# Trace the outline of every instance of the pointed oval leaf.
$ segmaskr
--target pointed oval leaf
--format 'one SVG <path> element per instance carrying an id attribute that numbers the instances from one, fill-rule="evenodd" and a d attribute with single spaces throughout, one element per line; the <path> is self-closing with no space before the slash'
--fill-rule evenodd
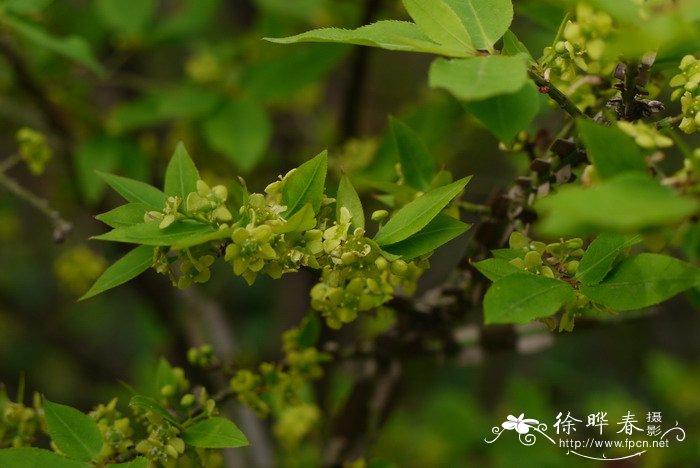
<path id="1" fill-rule="evenodd" d="M 407 125 L 398 119 L 391 118 L 390 121 L 391 130 L 398 153 L 402 171 L 408 185 L 420 191 L 426 191 L 430 186 L 432 181 L 436 174 L 435 168 L 431 157 L 425 144 L 418 134 Z"/>
<path id="2" fill-rule="evenodd" d="M 97 175 L 101 178 L 117 192 L 129 202 L 146 204 L 152 210 L 160 211 L 164 208 L 167 197 L 163 192 L 152 186 L 143 182 L 116 175 L 96 171 Z"/>
<path id="3" fill-rule="evenodd" d="M 575 278 L 584 284 L 591 285 L 599 283 L 609 272 L 618 256 L 629 247 L 641 241 L 641 236 L 628 236 L 612 233 L 604 233 L 599 236 L 590 244 L 580 262 Z"/>
<path id="4" fill-rule="evenodd" d="M 113 209 L 108 212 L 97 215 L 95 218 L 113 228 L 119 227 L 130 226 L 143 223 L 145 214 L 150 209 L 147 205 L 140 203 L 129 203 Z"/>
<path id="5" fill-rule="evenodd" d="M 188 153 L 183 143 L 179 142 L 166 170 L 164 190 L 165 194 L 171 196 L 179 196 L 182 200 L 186 200 L 189 193 L 196 191 L 196 183 L 199 179 L 199 173 L 194 163 Z"/>
<path id="6" fill-rule="evenodd" d="M 506 276 L 513 274 L 521 274 L 524 272 L 512 264 L 507 260 L 500 258 L 490 258 L 479 262 L 473 263 L 473 266 L 486 277 L 493 282 L 497 281 Z"/>
<path id="7" fill-rule="evenodd" d="M 209 225 L 187 222 L 177 222 L 165 229 L 159 229 L 159 222 L 149 222 L 136 225 L 116 228 L 104 234 L 92 237 L 92 239 L 108 241 L 141 244 L 153 246 L 170 246 L 176 244 L 185 245 L 194 240 L 197 242 L 204 236 L 215 235 L 219 232 Z"/>
<path id="8" fill-rule="evenodd" d="M 468 183 L 471 177 L 466 177 L 450 184 L 429 191 L 403 207 L 379 230 L 374 239 L 380 246 L 394 244 L 408 238 L 422 229 L 445 208 L 449 202 L 459 194 Z"/>
<path id="9" fill-rule="evenodd" d="M 602 178 L 608 178 L 626 172 L 636 172 L 645 173 L 647 168 L 645 161 L 645 154 L 633 139 L 615 127 L 607 127 L 589 120 L 578 120 L 577 126 L 581 138 L 585 145 L 588 156 Z"/>
<path id="10" fill-rule="evenodd" d="M 325 190 L 325 183 L 328 161 L 327 151 L 324 151 L 312 159 L 299 166 L 288 178 L 285 182 L 282 194 L 282 202 L 287 208 L 283 215 L 288 219 L 310 201 L 316 213 L 319 210 L 322 196 Z"/>
<path id="11" fill-rule="evenodd" d="M 129 407 L 137 408 L 146 411 L 150 411 L 157 414 L 177 427 L 180 427 L 180 423 L 164 408 L 154 400 L 148 397 L 141 395 L 137 395 L 132 397 L 129 403 Z"/>
<path id="12" fill-rule="evenodd" d="M 442 0 L 403 0 L 404 6 L 416 24 L 426 36 L 436 43 L 455 49 L 459 49 L 472 53 L 476 51 L 469 34 L 466 29 L 463 23 L 449 5 Z"/>
<path id="13" fill-rule="evenodd" d="M 341 178 L 336 198 L 337 212 L 337 218 L 340 219 L 340 209 L 343 207 L 347 208 L 351 215 L 351 223 L 354 227 L 365 229 L 365 223 L 363 207 L 359 197 L 355 189 L 350 180 L 347 176 L 343 175 Z"/>
<path id="14" fill-rule="evenodd" d="M 616 266 L 602 282 L 596 285 L 583 285 L 580 289 L 591 301 L 601 304 L 616 310 L 633 310 L 640 309 L 654 305 L 664 301 L 683 291 L 700 284 L 700 269 L 694 266 L 669 256 L 654 254 L 644 253 L 626 259 Z"/>
<path id="15" fill-rule="evenodd" d="M 103 272 L 93 285 L 88 292 L 83 295 L 79 300 L 84 300 L 95 296 L 115 287 L 125 283 L 139 275 L 152 266 L 154 250 L 151 246 L 142 245 L 134 249 L 118 260 Z"/>
<path id="16" fill-rule="evenodd" d="M 550 316 L 556 313 L 562 305 L 575 297 L 572 287 L 566 283 L 555 279 L 526 273 L 507 275 L 496 281 L 489 289 L 484 298 L 484 315 L 485 323 L 490 324 L 502 323 L 507 324 L 520 324 L 530 322 L 536 319 Z"/>
<path id="17" fill-rule="evenodd" d="M 474 46 L 480 50 L 493 50 L 493 45 L 501 38 L 511 25 L 514 16 L 512 0 L 445 0 L 462 20 L 471 37 Z"/>
<path id="18" fill-rule="evenodd" d="M 249 445 L 250 444 L 246 437 L 234 423 L 226 418 L 218 417 L 215 417 L 195 423 L 184 430 L 181 437 L 187 444 L 195 447 L 216 449 L 227 448 L 235 448 Z"/>
<path id="19" fill-rule="evenodd" d="M 87 468 L 93 465 L 76 460 L 70 459 L 48 450 L 30 447 L 7 448 L 0 450 L 0 466 L 11 468 Z"/>
<path id="20" fill-rule="evenodd" d="M 452 240 L 465 232 L 469 229 L 470 225 L 445 214 L 439 214 L 419 232 L 401 241 L 394 244 L 384 246 L 383 249 L 392 254 L 401 256 L 404 260 L 410 260 L 434 250 Z"/>
<path id="21" fill-rule="evenodd" d="M 101 433 L 95 421 L 87 415 L 76 409 L 44 400 L 43 406 L 49 434 L 52 440 L 61 452 L 74 459 L 87 462 L 95 459 L 100 453 L 103 443 Z"/>

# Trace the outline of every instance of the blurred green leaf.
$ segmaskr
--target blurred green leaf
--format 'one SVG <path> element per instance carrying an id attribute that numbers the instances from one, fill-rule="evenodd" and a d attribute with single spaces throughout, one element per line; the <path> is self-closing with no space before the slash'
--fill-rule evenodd
<path id="1" fill-rule="evenodd" d="M 672 257 L 658 254 L 644 253 L 624 260 L 611 271 L 602 282 L 596 285 L 582 285 L 580 289 L 591 301 L 618 310 L 635 310 L 651 306 L 664 301 L 689 288 L 700 285 L 700 269 Z"/>
<path id="2" fill-rule="evenodd" d="M 502 54 L 509 56 L 515 56 L 520 55 L 526 59 L 531 65 L 535 65 L 536 63 L 528 49 L 517 37 L 511 30 L 505 32 L 503 39 L 503 43 Z"/>
<path id="3" fill-rule="evenodd" d="M 467 101 L 477 101 L 503 94 L 510 94 L 519 91 L 528 80 L 525 60 L 521 57 L 514 57 L 491 55 L 465 59 L 437 59 L 431 64 L 429 81 L 431 87 L 445 89 L 458 98 Z"/>
<path id="4" fill-rule="evenodd" d="M 164 191 L 166 195 L 179 196 L 184 203 L 189 193 L 197 191 L 196 184 L 200 177 L 197 169 L 194 163 L 190 157 L 183 143 L 179 142 L 166 170 L 165 179 Z"/>
<path id="5" fill-rule="evenodd" d="M 95 0 L 94 5 L 98 16 L 103 23 L 108 27 L 120 33 L 131 35 L 137 35 L 143 33 L 146 27 L 153 17 L 156 12 L 158 4 L 155 0 Z"/>
<path id="6" fill-rule="evenodd" d="M 153 399 L 141 395 L 137 395 L 132 397 L 129 403 L 130 407 L 139 409 L 145 411 L 150 411 L 157 414 L 177 427 L 180 427 L 179 422 L 164 408 Z"/>
<path id="7" fill-rule="evenodd" d="M 403 174 L 408 185 L 420 191 L 424 191 L 429 188 L 435 175 L 435 169 L 434 164 L 426 146 L 419 136 L 409 127 L 404 123 L 397 119 L 391 117 L 390 122 L 392 134 L 396 145 Z"/>
<path id="8" fill-rule="evenodd" d="M 167 197 L 164 193 L 149 184 L 128 178 L 96 171 L 99 177 L 101 178 L 117 192 L 129 202 L 145 204 L 153 210 L 160 211 L 164 208 Z"/>
<path id="9" fill-rule="evenodd" d="M 235 448 L 250 445 L 249 441 L 236 425 L 231 421 L 222 417 L 214 417 L 212 418 L 198 422 L 186 428 L 182 433 L 182 439 L 189 445 L 202 448 Z"/>
<path id="10" fill-rule="evenodd" d="M 110 465 L 110 468 L 147 468 L 149 461 L 146 457 L 138 457 L 131 461 L 122 463 Z"/>
<path id="11" fill-rule="evenodd" d="M 92 239 L 117 242 L 134 243 L 155 246 L 170 246 L 174 244 L 185 243 L 189 240 L 193 239 L 200 240 L 204 235 L 207 239 L 209 235 L 219 233 L 212 226 L 195 223 L 179 221 L 164 229 L 159 229 L 159 222 L 150 222 L 129 226 L 116 228 L 104 234 L 92 237 Z"/>
<path id="12" fill-rule="evenodd" d="M 494 282 L 508 275 L 523 273 L 523 270 L 513 265 L 507 260 L 500 258 L 490 258 L 479 262 L 473 263 L 473 266 L 481 273 L 490 280 Z"/>
<path id="13" fill-rule="evenodd" d="M 79 300 L 84 300 L 93 297 L 117 286 L 121 285 L 138 276 L 145 271 L 150 268 L 153 263 L 154 251 L 153 247 L 144 245 L 135 248 L 113 264 L 104 271 L 87 293 L 84 294 Z"/>
<path id="14" fill-rule="evenodd" d="M 57 448 L 71 458 L 83 461 L 95 460 L 100 453 L 103 446 L 102 435 L 95 421 L 84 413 L 68 406 L 57 404 L 44 399 L 43 407 L 49 434 Z"/>
<path id="15" fill-rule="evenodd" d="M 76 172 L 78 185 L 86 201 L 92 205 L 97 203 L 102 197 L 107 186 L 101 179 L 95 176 L 95 171 L 110 172 L 114 171 L 117 167 L 121 157 L 121 152 L 123 148 L 121 141 L 114 138 L 102 135 L 98 135 L 91 138 L 79 145 L 74 154 L 73 160 Z"/>
<path id="16" fill-rule="evenodd" d="M 608 178 L 624 172 L 646 172 L 645 155 L 639 146 L 631 138 L 615 127 L 608 127 L 586 120 L 578 120 L 577 125 L 580 135 L 585 145 L 588 156 L 602 178 Z"/>
<path id="17" fill-rule="evenodd" d="M 211 148 L 222 153 L 241 170 L 247 172 L 254 168 L 263 156 L 268 146 L 272 131 L 270 120 L 264 108 L 252 101 L 244 100 L 233 102 L 228 104 L 205 121 L 203 126 L 204 136 Z"/>
<path id="18" fill-rule="evenodd" d="M 411 17 L 423 33 L 434 42 L 452 49 L 467 51 L 471 53 L 476 51 L 469 34 L 465 28 L 464 24 L 448 4 L 443 0 L 403 0 L 403 4 Z"/>
<path id="19" fill-rule="evenodd" d="M 591 285 L 599 283 L 611 269 L 617 257 L 629 247 L 641 241 L 641 236 L 627 236 L 611 233 L 604 233 L 599 236 L 590 244 L 581 260 L 575 276 L 576 279 L 587 285 Z"/>
<path id="20" fill-rule="evenodd" d="M 99 214 L 95 218 L 113 228 L 120 227 L 129 226 L 143 223 L 145 214 L 150 209 L 147 205 L 140 203 L 127 203 L 105 213 Z"/>
<path id="21" fill-rule="evenodd" d="M 494 282 L 487 292 L 484 298 L 484 318 L 486 324 L 508 323 L 507 324 L 527 323 L 538 318 L 547 317 L 556 313 L 563 304 L 574 298 L 573 290 L 570 285 L 559 280 L 531 274 L 524 273 L 508 275 Z"/>
<path id="22" fill-rule="evenodd" d="M 472 177 L 466 177 L 450 184 L 429 191 L 398 210 L 379 231 L 373 239 L 381 246 L 397 243 L 406 239 L 420 231 L 444 209 L 450 201 L 460 194 Z"/>
<path id="23" fill-rule="evenodd" d="M 23 14 L 34 13 L 44 9 L 54 0 L 5 0 L 2 6 L 13 13 Z"/>
<path id="24" fill-rule="evenodd" d="M 493 46 L 503 35 L 507 31 L 511 24 L 513 19 L 513 6 L 511 0 L 445 0 L 452 8 L 462 20 L 472 39 L 474 46 L 480 50 L 493 50 Z"/>
<path id="25" fill-rule="evenodd" d="M 438 214 L 435 218 L 430 221 L 422 230 L 399 242 L 392 244 L 383 246 L 383 250 L 393 254 L 401 256 L 404 260 L 410 260 L 430 252 L 445 244 L 467 231 L 471 225 L 463 223 L 459 220 L 444 214 Z"/>
<path id="26" fill-rule="evenodd" d="M 217 11 L 220 6 L 221 0 L 183 0 L 179 2 L 180 8 L 173 14 L 164 18 L 159 18 L 159 21 L 155 24 L 152 36 L 156 40 L 162 40 L 179 39 L 188 37 L 207 27 L 211 22 Z"/>
<path id="27" fill-rule="evenodd" d="M 328 163 L 328 155 L 326 150 L 319 154 L 319 155 L 299 166 L 287 179 L 284 185 L 282 196 L 282 204 L 288 208 L 283 214 L 287 219 L 306 204 L 311 203 L 316 213 L 319 210 L 322 196 L 325 190 L 325 185 Z"/>
<path id="28" fill-rule="evenodd" d="M 66 458 L 51 451 L 37 448 L 25 447 L 0 449 L 0 466 L 11 468 L 87 468 L 93 465 L 79 461 Z"/>
<path id="29" fill-rule="evenodd" d="M 343 207 L 347 208 L 351 215 L 351 224 L 358 228 L 364 229 L 365 227 L 364 210 L 360 199 L 350 180 L 346 175 L 342 175 L 339 186 L 336 198 L 337 218 L 340 219 L 340 209 Z"/>

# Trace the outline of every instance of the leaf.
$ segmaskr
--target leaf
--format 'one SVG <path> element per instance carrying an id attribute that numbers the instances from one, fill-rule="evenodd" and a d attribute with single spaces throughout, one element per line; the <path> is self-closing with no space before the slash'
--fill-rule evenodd
<path id="1" fill-rule="evenodd" d="M 430 187 L 432 181 L 436 174 L 434 164 L 426 146 L 417 133 L 404 123 L 397 119 L 391 117 L 390 124 L 392 133 L 397 150 L 403 174 L 408 184 L 417 190 L 424 191 Z"/>
<path id="2" fill-rule="evenodd" d="M 148 459 L 144 457 L 138 457 L 133 460 L 127 462 L 116 464 L 109 465 L 109 468 L 148 468 Z"/>
<path id="3" fill-rule="evenodd" d="M 159 21 L 154 26 L 153 37 L 158 40 L 163 40 L 185 38 L 193 36 L 196 33 L 211 24 L 211 18 L 216 14 L 217 10 L 220 6 L 220 0 L 185 0 L 178 2 L 179 8 L 167 8 L 174 13 L 164 18 L 159 17 Z"/>
<path id="4" fill-rule="evenodd" d="M 103 135 L 98 135 L 88 139 L 80 144 L 75 150 L 73 160 L 78 185 L 82 195 L 92 206 L 98 203 L 103 195 L 107 187 L 105 183 L 99 178 L 95 177 L 95 171 L 110 172 L 117 168 L 123 148 L 123 142 L 115 138 Z"/>
<path id="5" fill-rule="evenodd" d="M 241 100 L 229 103 L 205 121 L 203 127 L 204 135 L 210 147 L 215 150 L 222 153 L 241 170 L 248 172 L 258 164 L 268 147 L 272 132 L 272 127 L 267 113 L 261 105 L 255 102 L 247 100 Z"/>
<path id="6" fill-rule="evenodd" d="M 365 229 L 365 223 L 363 207 L 360 199 L 350 180 L 346 175 L 342 175 L 339 186 L 336 198 L 337 198 L 336 206 L 337 210 L 336 217 L 340 220 L 340 209 L 343 207 L 347 208 L 351 215 L 351 224 L 358 228 Z"/>
<path id="7" fill-rule="evenodd" d="M 472 177 L 466 177 L 450 184 L 429 191 L 403 207 L 395 213 L 393 217 L 379 230 L 374 239 L 380 246 L 394 244 L 408 238 L 421 230 L 442 211 L 445 206 L 461 192 Z"/>
<path id="8" fill-rule="evenodd" d="M 608 233 L 604 233 L 599 236 L 590 244 L 580 262 L 575 278 L 584 284 L 589 285 L 593 285 L 599 283 L 606 275 L 609 272 L 618 256 L 629 247 L 641 241 L 641 236 L 625 236 L 620 234 Z"/>
<path id="9" fill-rule="evenodd" d="M 431 87 L 445 89 L 458 98 L 467 101 L 477 101 L 503 94 L 510 94 L 519 91 L 528 80 L 525 61 L 520 57 L 513 57 L 492 55 L 465 59 L 438 59 L 433 62 L 430 68 L 429 82 Z"/>
<path id="10" fill-rule="evenodd" d="M 103 24 L 111 29 L 124 34 L 131 35 L 137 35 L 143 33 L 147 25 L 156 12 L 157 4 L 155 0 L 96 0 L 95 4 L 96 12 Z"/>
<path id="11" fill-rule="evenodd" d="M 164 229 L 159 229 L 159 222 L 150 222 L 129 226 L 116 228 L 104 234 L 92 237 L 92 239 L 117 242 L 134 243 L 155 246 L 168 246 L 179 243 L 185 243 L 194 239 L 199 239 L 203 236 L 218 233 L 212 226 L 196 223 L 179 221 Z"/>
<path id="12" fill-rule="evenodd" d="M 194 234 L 181 240 L 174 241 L 170 246 L 172 250 L 181 250 L 213 241 L 225 239 L 230 239 L 233 229 L 229 227 L 230 228 L 223 228 L 215 230 L 205 231 L 204 230 L 199 234 Z"/>
<path id="13" fill-rule="evenodd" d="M 180 423 L 164 408 L 154 400 L 148 397 L 141 395 L 136 395 L 131 398 L 129 405 L 131 407 L 140 409 L 144 411 L 150 411 L 157 414 L 177 427 L 180 427 Z"/>
<path id="14" fill-rule="evenodd" d="M 521 258 L 524 256 L 523 252 L 514 249 L 506 248 L 500 249 L 495 249 L 491 251 L 492 255 L 497 259 L 501 259 L 510 261 L 516 258 Z"/>
<path id="15" fill-rule="evenodd" d="M 465 108 L 499 139 L 507 144 L 511 143 L 516 135 L 527 126 L 537 115 L 540 109 L 540 94 L 534 84 L 527 82 L 519 91 L 509 94 L 503 94 L 479 101 L 465 103 Z"/>
<path id="16" fill-rule="evenodd" d="M 271 42 L 286 44 L 301 42 L 328 42 L 361 45 L 382 48 L 388 50 L 429 53 L 454 57 L 466 57 L 473 54 L 466 50 L 456 50 L 436 43 L 430 40 L 414 23 L 401 21 L 379 21 L 353 30 L 336 28 L 323 28 L 310 31 L 294 36 L 283 38 L 263 38 Z"/>
<path id="17" fill-rule="evenodd" d="M 95 282 L 88 292 L 83 295 L 79 300 L 81 301 L 95 296 L 124 283 L 136 277 L 151 267 L 153 260 L 153 248 L 145 245 L 137 247 L 118 260 L 103 272 L 102 274 Z"/>
<path id="18" fill-rule="evenodd" d="M 181 436 L 183 440 L 187 444 L 195 447 L 216 449 L 227 448 L 235 448 L 250 445 L 249 441 L 236 425 L 231 421 L 222 417 L 215 417 L 195 423 L 184 430 Z"/>
<path id="19" fill-rule="evenodd" d="M 635 310 L 651 306 L 662 302 L 683 291 L 700 284 L 700 269 L 672 257 L 658 254 L 643 253 L 626 259 L 616 266 L 605 278 L 602 282 L 596 285 L 583 285 L 580 289 L 591 301 L 611 308 L 615 310 Z"/>
<path id="20" fill-rule="evenodd" d="M 97 175 L 101 178 L 124 198 L 129 202 L 146 204 L 152 210 L 160 211 L 164 208 L 167 197 L 163 192 L 152 186 L 143 182 L 111 174 L 96 171 Z"/>
<path id="21" fill-rule="evenodd" d="M 481 273 L 490 280 L 494 282 L 506 276 L 513 274 L 523 273 L 523 271 L 512 264 L 507 260 L 500 258 L 491 258 L 479 262 L 473 263 L 473 266 Z"/>
<path id="22" fill-rule="evenodd" d="M 282 193 L 282 204 L 288 207 L 284 214 L 287 219 L 307 203 L 311 203 L 316 213 L 319 210 L 322 196 L 324 192 L 328 161 L 327 151 L 323 151 L 319 155 L 299 166 L 285 181 Z"/>
<path id="23" fill-rule="evenodd" d="M 129 204 L 122 205 L 108 212 L 97 215 L 95 218 L 113 228 L 119 227 L 130 226 L 143 223 L 145 214 L 150 209 L 147 205 L 140 203 L 127 203 Z"/>
<path id="24" fill-rule="evenodd" d="M 556 313 L 565 303 L 574 298 L 573 289 L 567 284 L 556 279 L 525 273 L 508 275 L 496 281 L 488 290 L 484 299 L 484 315 L 486 324 L 507 323 L 527 323 L 538 318 L 547 317 Z"/>
<path id="25" fill-rule="evenodd" d="M 470 226 L 450 216 L 443 214 L 438 214 L 430 223 L 417 233 L 399 242 L 389 245 L 383 247 L 384 250 L 395 255 L 400 255 L 404 260 L 409 260 L 432 251 L 452 240 L 468 230 Z"/>
<path id="26" fill-rule="evenodd" d="M 196 191 L 196 183 L 200 177 L 197 169 L 194 163 L 190 157 L 183 143 L 179 142 L 166 170 L 165 179 L 164 191 L 166 195 L 180 196 L 183 201 L 186 200 L 189 193 Z"/>
<path id="27" fill-rule="evenodd" d="M 511 0 L 445 0 L 452 8 L 462 20 L 472 39 L 474 46 L 480 50 L 493 50 L 493 46 L 503 35 L 507 31 L 511 24 L 513 19 L 513 6 Z"/>
<path id="28" fill-rule="evenodd" d="M 473 54 L 476 50 L 473 45 L 470 36 L 461 20 L 453 10 L 442 0 L 403 0 L 404 5 L 409 14 L 416 24 L 425 35 L 433 41 L 441 45 L 458 50 L 460 49 Z"/>
<path id="29" fill-rule="evenodd" d="M 536 202 L 535 207 L 542 218 L 537 229 L 541 235 L 555 238 L 582 235 L 599 232 L 638 232 L 644 229 L 674 224 L 697 212 L 699 206 L 695 200 L 678 196 L 673 192 L 656 181 L 642 174 L 629 173 L 614 177 L 594 187 L 568 186 L 562 188 L 557 192 Z"/>
<path id="30" fill-rule="evenodd" d="M 0 450 L 0 466 L 11 468 L 86 468 L 92 465 L 83 462 L 66 458 L 51 451 L 32 447 L 5 448 Z"/>
<path id="31" fill-rule="evenodd" d="M 587 120 L 578 120 L 577 127 L 585 146 L 589 157 L 601 178 L 608 178 L 624 172 L 646 172 L 645 156 L 643 152 L 634 140 L 617 128 L 604 126 Z"/>
<path id="32" fill-rule="evenodd" d="M 503 42 L 502 54 L 512 56 L 520 55 L 526 59 L 531 65 L 535 65 L 536 63 L 528 49 L 517 37 L 510 29 L 504 33 Z"/>
<path id="33" fill-rule="evenodd" d="M 44 399 L 43 407 L 49 434 L 58 449 L 71 458 L 86 462 L 96 459 L 101 451 L 103 443 L 101 433 L 95 421 L 84 413 L 68 406 L 57 404 Z"/>
<path id="34" fill-rule="evenodd" d="M 87 67 L 100 76 L 104 76 L 104 70 L 95 58 L 89 44 L 84 38 L 74 35 L 63 37 L 58 37 L 54 36 L 37 26 L 10 15 L 1 15 L 0 22 L 9 27 L 15 32 L 40 47 L 44 48 L 75 61 Z"/>

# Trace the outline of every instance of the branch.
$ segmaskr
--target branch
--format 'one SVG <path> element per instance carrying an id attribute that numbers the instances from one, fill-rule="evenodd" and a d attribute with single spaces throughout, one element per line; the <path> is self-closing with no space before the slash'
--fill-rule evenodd
<path id="1" fill-rule="evenodd" d="M 562 92 L 543 77 L 541 76 L 532 69 L 528 70 L 528 75 L 539 88 L 541 92 L 547 94 L 553 100 L 560 105 L 560 107 L 574 119 L 587 118 L 585 114 Z"/>

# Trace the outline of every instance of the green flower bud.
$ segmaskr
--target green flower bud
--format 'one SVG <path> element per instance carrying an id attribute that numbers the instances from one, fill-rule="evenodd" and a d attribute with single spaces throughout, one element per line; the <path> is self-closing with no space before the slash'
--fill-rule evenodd
<path id="1" fill-rule="evenodd" d="M 391 272 L 395 275 L 401 277 L 407 273 L 408 267 L 407 263 L 404 260 L 398 259 L 391 263 L 390 268 Z"/>
<path id="2" fill-rule="evenodd" d="M 181 399 L 180 401 L 180 405 L 184 407 L 188 407 L 192 406 L 195 402 L 195 398 L 194 395 L 190 394 L 185 394 Z"/>
<path id="3" fill-rule="evenodd" d="M 573 276 L 575 275 L 579 266 L 579 261 L 574 260 L 565 264 L 565 269 L 568 275 Z"/>
<path id="4" fill-rule="evenodd" d="M 378 222 L 386 218 L 389 214 L 387 210 L 375 210 L 371 215 L 371 219 L 376 222 Z"/>
<path id="5" fill-rule="evenodd" d="M 511 249 L 520 250 L 528 248 L 529 244 L 529 239 L 521 233 L 517 231 L 513 231 L 509 238 L 509 246 Z"/>

